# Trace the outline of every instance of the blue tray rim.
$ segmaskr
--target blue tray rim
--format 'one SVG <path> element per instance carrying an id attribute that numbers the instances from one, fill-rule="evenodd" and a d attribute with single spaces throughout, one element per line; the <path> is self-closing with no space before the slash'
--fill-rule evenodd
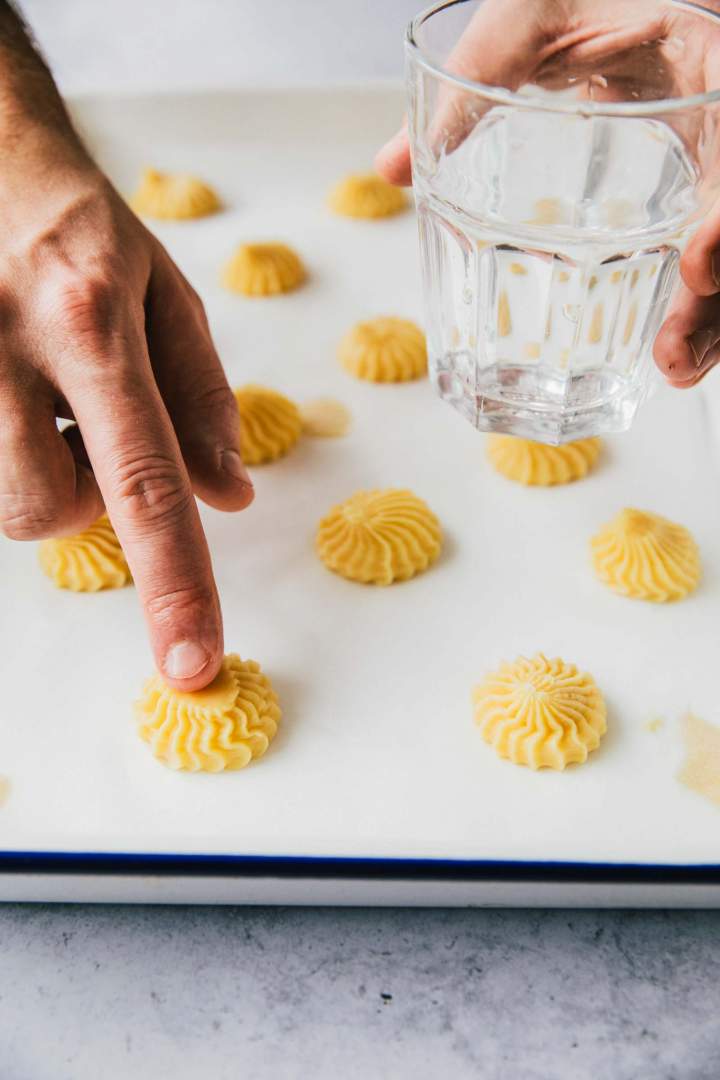
<path id="1" fill-rule="evenodd" d="M 603 862 L 488 860 L 376 857 L 326 856 L 213 855 L 192 853 L 110 852 L 52 852 L 28 850 L 0 850 L 0 874 L 38 873 L 42 874 L 160 876 L 313 878 L 336 878 L 349 879 L 386 878 L 410 880 L 631 883 L 648 884 L 720 884 L 720 864 L 683 864 Z"/>

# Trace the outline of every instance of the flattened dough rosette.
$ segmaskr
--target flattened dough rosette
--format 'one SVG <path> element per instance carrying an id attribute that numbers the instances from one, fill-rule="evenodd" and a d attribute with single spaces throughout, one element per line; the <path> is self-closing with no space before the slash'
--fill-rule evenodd
<path id="1" fill-rule="evenodd" d="M 150 747 L 156 758 L 175 770 L 218 772 L 243 768 L 253 759 L 263 755 L 276 733 L 281 714 L 277 697 L 270 681 L 254 660 L 243 661 L 235 654 L 228 654 L 224 659 L 219 673 L 209 686 L 200 691 L 184 692 L 173 689 L 157 674 L 148 681 L 136 706 L 139 735 Z"/>

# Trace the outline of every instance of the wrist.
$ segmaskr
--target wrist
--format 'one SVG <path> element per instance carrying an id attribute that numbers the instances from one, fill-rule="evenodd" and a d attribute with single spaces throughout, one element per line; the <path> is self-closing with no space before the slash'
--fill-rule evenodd
<path id="1" fill-rule="evenodd" d="M 40 53 L 36 49 L 20 17 L 6 0 L 0 0 L 0 172 L 9 176 L 29 170 L 35 176 L 66 169 L 83 170 L 93 166 L 75 130 L 52 76 Z"/>
<path id="2" fill-rule="evenodd" d="M 0 199 L 7 207 L 7 200 L 31 192 L 48 195 L 52 192 L 82 183 L 90 185 L 100 181 L 103 176 L 69 123 L 67 128 L 50 128 L 28 119 L 19 129 L 17 118 L 8 126 L 0 113 Z"/>

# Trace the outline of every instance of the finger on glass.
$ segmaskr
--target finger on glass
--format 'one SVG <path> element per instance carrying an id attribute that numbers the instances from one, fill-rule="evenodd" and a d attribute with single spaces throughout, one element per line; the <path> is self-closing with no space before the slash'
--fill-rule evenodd
<path id="1" fill-rule="evenodd" d="M 521 18 L 519 0 L 486 0 L 476 11 L 458 43 L 445 54 L 439 49 L 433 60 L 450 73 L 490 85 L 499 85 L 514 89 L 522 83 L 535 65 L 536 58 L 529 44 L 536 38 L 533 0 L 523 4 L 524 12 Z M 434 149 L 451 151 L 461 143 L 481 118 L 474 99 L 451 85 L 436 88 L 443 100 L 427 103 L 435 112 L 433 141 Z M 407 123 L 401 129 L 378 153 L 375 163 L 380 173 L 393 184 L 411 184 L 411 164 Z"/>
<path id="2" fill-rule="evenodd" d="M 669 313 L 655 340 L 654 355 L 658 367 L 670 384 L 675 388 L 686 389 L 695 386 L 717 363 L 720 358 L 720 296 L 704 297 L 695 295 L 686 285 L 680 285 L 673 299 Z"/>

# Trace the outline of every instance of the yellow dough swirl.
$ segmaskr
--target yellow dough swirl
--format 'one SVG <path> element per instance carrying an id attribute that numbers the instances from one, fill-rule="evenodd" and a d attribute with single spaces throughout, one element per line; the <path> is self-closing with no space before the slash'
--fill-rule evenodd
<path id="1" fill-rule="evenodd" d="M 251 297 L 265 297 L 291 291 L 300 286 L 306 279 L 306 270 L 298 254 L 290 247 L 282 243 L 268 242 L 241 245 L 223 269 L 222 282 L 230 290 Z"/>
<path id="2" fill-rule="evenodd" d="M 685 597 L 697 587 L 701 574 L 701 563 L 697 544 L 687 529 L 656 514 L 626 507 L 591 540 L 592 561 L 597 576 L 614 591 L 624 596 L 656 602 L 676 601 Z"/>
<path id="3" fill-rule="evenodd" d="M 202 217 L 217 212 L 222 206 L 214 189 L 193 175 L 164 173 L 150 168 L 144 170 L 141 182 L 137 190 L 130 200 L 130 205 L 136 213 L 160 219 L 189 219 Z"/>
<path id="4" fill-rule="evenodd" d="M 131 582 L 131 574 L 119 542 L 107 515 L 103 515 L 100 519 L 81 533 L 70 537 L 50 539 L 41 542 L 38 553 L 40 565 L 49 578 L 59 587 L 77 592 L 94 592 L 105 589 L 122 587 Z"/>
<path id="5" fill-rule="evenodd" d="M 560 659 L 547 659 L 541 652 L 529 659 L 522 657 L 511 663 L 504 663 L 477 686 L 473 693 L 475 720 L 483 737 L 501 757 L 533 769 L 546 767 L 562 771 L 569 763 L 585 763 L 589 753 L 597 748 L 606 728 L 606 706 L 602 695 L 592 677 Z"/>
<path id="6" fill-rule="evenodd" d="M 234 391 L 241 421 L 240 444 L 241 454 L 246 465 L 255 465 L 273 461 L 287 453 L 296 443 L 302 431 L 302 421 L 299 409 L 291 400 L 273 389 L 253 384 L 249 384 Z"/>
<path id="7" fill-rule="evenodd" d="M 332 189 L 328 201 L 329 206 L 335 213 L 347 217 L 365 219 L 376 219 L 393 215 L 406 209 L 408 202 L 403 190 L 388 183 L 375 173 L 350 174 L 342 180 Z"/>
<path id="8" fill-rule="evenodd" d="M 316 538 L 316 549 L 323 563 L 331 570 L 353 581 L 383 585 L 406 580 L 423 571 L 437 558 L 442 546 L 442 533 L 439 521 L 424 501 L 407 489 L 362 490 L 332 509 L 319 525 Z"/>
<path id="9" fill-rule="evenodd" d="M 416 379 L 427 374 L 427 352 L 425 335 L 414 322 L 396 317 L 386 316 L 356 324 L 341 340 L 338 351 L 339 360 L 344 368 L 351 374 L 363 380 L 378 382 L 396 382 Z"/>
<path id="10" fill-rule="evenodd" d="M 601 448 L 601 439 L 589 438 L 567 443 L 556 447 L 510 435 L 493 434 L 488 437 L 487 452 L 489 459 L 496 470 L 509 479 L 527 485 L 537 485 L 546 486 L 564 484 L 584 477 L 596 462 Z"/>
<path id="11" fill-rule="evenodd" d="M 148 681 L 135 708 L 139 735 L 150 747 L 156 758 L 176 770 L 216 772 L 243 768 L 253 759 L 263 755 L 276 733 L 281 714 L 277 697 L 270 682 L 254 660 L 243 661 L 234 653 L 224 657 L 219 673 L 209 686 L 200 691 L 184 692 L 170 688 L 157 673 Z"/>

